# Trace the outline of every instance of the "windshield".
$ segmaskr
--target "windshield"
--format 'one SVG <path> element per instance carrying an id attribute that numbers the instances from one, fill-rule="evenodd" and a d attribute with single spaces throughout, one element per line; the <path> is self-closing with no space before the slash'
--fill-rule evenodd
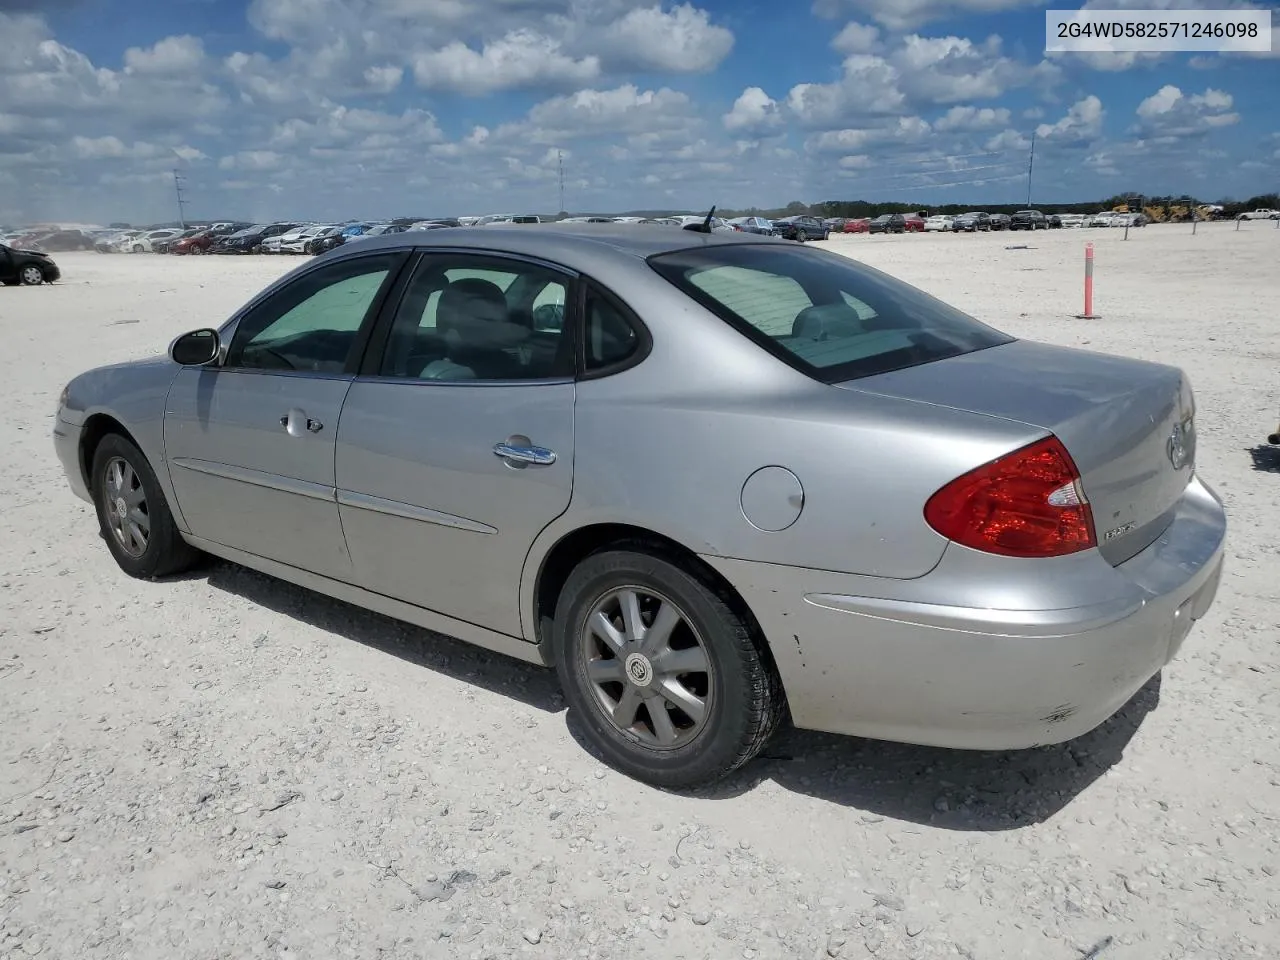
<path id="1" fill-rule="evenodd" d="M 780 359 L 823 382 L 833 383 L 936 361 L 1009 342 L 1014 339 L 895 278 L 837 254 L 785 245 L 745 244 L 691 249 L 650 257 L 652 268 L 686 294 Z"/>

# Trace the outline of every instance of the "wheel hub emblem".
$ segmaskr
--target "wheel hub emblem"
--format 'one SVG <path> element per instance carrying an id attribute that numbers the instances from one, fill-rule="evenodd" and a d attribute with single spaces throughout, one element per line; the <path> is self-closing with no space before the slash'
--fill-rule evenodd
<path id="1" fill-rule="evenodd" d="M 123 498 L 116 498 L 114 505 L 115 512 L 119 518 L 124 519 L 127 515 L 128 510 L 126 502 Z"/>
<path id="2" fill-rule="evenodd" d="M 647 687 L 653 680 L 654 676 L 652 666 L 646 657 L 638 653 L 633 653 L 625 660 L 625 671 L 631 682 L 640 687 Z"/>

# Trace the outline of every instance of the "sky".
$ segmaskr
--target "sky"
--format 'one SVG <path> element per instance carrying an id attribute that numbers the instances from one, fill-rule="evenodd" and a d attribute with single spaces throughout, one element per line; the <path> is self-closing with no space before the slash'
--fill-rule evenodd
<path id="1" fill-rule="evenodd" d="M 1280 189 L 1280 50 L 1268 54 L 1045 54 L 1045 4 L 1032 0 L 352 0 L 0 0 L 0 223 L 52 220 L 155 222 L 177 218 L 173 170 L 180 172 L 189 218 L 330 219 L 538 212 L 570 212 L 771 207 L 836 199 L 898 200 L 920 204 L 1024 202 L 1030 141 L 1036 136 L 1033 203 L 1083 202 L 1129 191 L 1240 199 Z M 1241 0 L 1087 0 L 1100 8 L 1261 7 Z"/>

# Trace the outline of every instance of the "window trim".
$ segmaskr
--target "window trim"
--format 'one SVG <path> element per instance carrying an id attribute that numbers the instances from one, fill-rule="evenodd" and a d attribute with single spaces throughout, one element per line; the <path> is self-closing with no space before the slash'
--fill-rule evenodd
<path id="1" fill-rule="evenodd" d="M 268 287 L 251 300 L 218 329 L 220 344 L 220 354 L 215 369 L 221 371 L 261 375 L 296 376 L 323 378 L 351 378 L 388 296 L 402 277 L 408 256 L 406 252 L 393 249 L 367 252 L 323 263 Z M 278 295 L 317 273 L 337 266 L 389 255 L 393 258 L 388 274 L 363 317 L 341 372 L 277 369 L 234 366 L 229 364 L 230 348 L 245 318 Z"/>
<path id="2" fill-rule="evenodd" d="M 574 381 L 579 366 L 581 314 L 579 308 L 581 300 L 582 274 L 564 265 L 532 256 L 468 247 L 440 246 L 413 247 L 411 263 L 403 269 L 388 297 L 384 300 L 356 365 L 355 375 L 362 382 L 392 383 L 409 385 L 448 386 L 529 385 L 533 386 Z M 564 277 L 567 310 L 563 335 L 570 336 L 572 353 L 575 359 L 574 370 L 559 376 L 527 379 L 439 380 L 390 376 L 380 373 L 391 332 L 407 291 L 427 263 L 439 257 L 449 257 L 470 262 L 493 262 L 496 270 L 502 270 L 501 264 L 514 264 L 546 270 Z M 502 271 L 519 273 L 519 269 Z"/>
<path id="3" fill-rule="evenodd" d="M 633 309 L 629 307 L 621 297 L 594 279 L 586 277 L 580 285 L 576 310 L 578 316 L 576 354 L 576 376 L 579 381 L 590 381 L 619 374 L 640 364 L 651 354 L 653 345 L 652 334 Z M 600 296 L 631 326 L 637 337 L 638 342 L 637 349 L 627 358 L 590 371 L 586 369 L 587 313 L 587 298 L 593 294 Z"/>

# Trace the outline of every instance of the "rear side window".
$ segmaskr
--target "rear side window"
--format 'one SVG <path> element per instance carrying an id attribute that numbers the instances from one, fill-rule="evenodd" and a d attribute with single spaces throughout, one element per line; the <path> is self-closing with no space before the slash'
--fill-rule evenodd
<path id="1" fill-rule="evenodd" d="M 652 268 L 686 294 L 780 359 L 823 382 L 832 383 L 914 366 L 1006 343 L 1013 339 L 906 283 L 838 254 L 778 244 L 741 244 L 698 248 L 657 255 L 648 259 Z"/>

